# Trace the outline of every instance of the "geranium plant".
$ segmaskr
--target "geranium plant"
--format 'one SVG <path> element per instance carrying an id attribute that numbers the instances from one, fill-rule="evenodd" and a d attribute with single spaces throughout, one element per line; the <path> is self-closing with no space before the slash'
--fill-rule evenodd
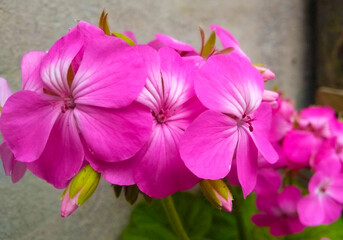
<path id="1" fill-rule="evenodd" d="M 212 32 L 206 41 L 204 30 L 200 29 L 202 44 L 200 50 L 164 34 L 156 34 L 155 39 L 146 44 L 139 44 L 131 31 L 120 33 L 110 31 L 106 13 L 102 12 L 98 27 L 81 20 L 46 51 L 32 51 L 23 56 L 21 67 L 22 75 L 22 89 L 12 95 L 5 79 L 0 79 L 0 103 L 1 107 L 0 130 L 3 136 L 0 153 L 6 175 L 11 176 L 14 183 L 20 180 L 27 169 L 56 188 L 65 189 L 62 195 L 61 216 L 68 217 L 94 193 L 101 178 L 112 184 L 116 195 L 123 194 L 130 203 L 134 203 L 140 193 L 147 201 L 136 205 L 129 224 L 122 234 L 122 239 L 269 239 L 286 235 L 288 239 L 339 239 L 343 237 L 341 216 L 343 200 L 343 125 L 330 107 L 311 106 L 300 111 L 295 110 L 291 101 L 278 92 L 265 89 L 265 83 L 275 77 L 272 71 L 262 65 L 254 64 L 241 48 L 237 40 L 225 29 L 216 25 L 209 26 Z M 198 184 L 192 194 L 179 192 L 191 189 Z M 324 225 L 333 225 L 307 230 L 309 226 Z M 217 44 L 218 37 L 222 45 Z"/>

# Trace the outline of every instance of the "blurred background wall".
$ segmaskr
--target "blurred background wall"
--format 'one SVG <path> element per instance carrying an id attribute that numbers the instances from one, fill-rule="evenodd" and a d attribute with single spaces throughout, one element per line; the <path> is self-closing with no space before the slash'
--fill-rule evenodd
<path id="1" fill-rule="evenodd" d="M 22 55 L 31 50 L 48 50 L 54 42 L 67 32 L 75 24 L 75 20 L 84 20 L 97 25 L 99 15 L 104 8 L 109 12 L 110 29 L 120 32 L 127 30 L 134 31 L 140 43 L 146 43 L 154 38 L 154 33 L 164 33 L 191 44 L 200 49 L 199 26 L 208 31 L 209 24 L 218 24 L 229 30 L 237 39 L 244 50 L 254 63 L 262 63 L 274 71 L 276 78 L 268 85 L 269 89 L 275 85 L 283 91 L 285 96 L 294 99 L 300 108 L 312 103 L 314 81 L 313 76 L 313 20 L 310 13 L 313 6 L 309 0 L 272 0 L 218 0 L 214 1 L 206 0 L 117 0 L 81 1 L 61 0 L 57 1 L 47 0 L 0 0 L 0 75 L 8 80 L 13 91 L 19 90 L 21 85 L 20 64 Z M 74 239 L 118 239 L 122 229 L 127 223 L 131 207 L 121 199 L 115 199 L 110 185 L 103 181 L 93 196 L 69 218 L 63 219 L 59 217 L 60 198 L 61 192 L 29 173 L 18 183 L 13 185 L 0 168 L 0 240 L 33 239 Z"/>

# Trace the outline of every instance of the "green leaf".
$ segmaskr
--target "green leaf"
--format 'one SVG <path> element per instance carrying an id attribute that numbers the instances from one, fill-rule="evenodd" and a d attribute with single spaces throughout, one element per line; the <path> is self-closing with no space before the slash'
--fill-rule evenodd
<path id="1" fill-rule="evenodd" d="M 201 53 L 201 56 L 205 58 L 209 56 L 213 50 L 215 45 L 216 39 L 216 35 L 214 31 L 213 31 L 204 46 Z"/>
<path id="2" fill-rule="evenodd" d="M 159 200 L 155 200 L 149 205 L 144 202 L 137 204 L 132 213 L 130 222 L 123 232 L 122 237 L 123 240 L 158 239 L 175 240 L 179 239 L 173 232 L 170 226 L 162 205 Z M 210 238 L 205 238 L 205 234 L 208 233 L 211 226 L 212 214 L 211 215 L 212 206 L 209 205 L 201 198 L 189 193 L 181 192 L 173 195 L 174 204 L 185 230 L 192 240 L 201 240 L 212 239 Z"/>

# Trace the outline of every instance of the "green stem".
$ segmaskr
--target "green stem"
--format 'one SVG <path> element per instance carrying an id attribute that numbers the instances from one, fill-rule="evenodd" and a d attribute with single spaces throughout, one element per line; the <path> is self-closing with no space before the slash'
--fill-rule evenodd
<path id="1" fill-rule="evenodd" d="M 182 240 L 190 240 L 190 239 L 187 234 L 182 225 L 181 221 L 177 212 L 175 208 L 173 200 L 171 196 L 168 196 L 168 197 L 161 199 L 162 204 L 170 224 L 175 234 Z"/>
<path id="2" fill-rule="evenodd" d="M 233 213 L 236 221 L 238 234 L 240 240 L 247 240 L 246 230 L 244 220 L 243 218 L 241 209 L 242 203 L 244 200 L 242 197 L 242 193 L 233 187 L 232 186 L 231 191 L 233 195 L 234 202 L 233 203 Z"/>

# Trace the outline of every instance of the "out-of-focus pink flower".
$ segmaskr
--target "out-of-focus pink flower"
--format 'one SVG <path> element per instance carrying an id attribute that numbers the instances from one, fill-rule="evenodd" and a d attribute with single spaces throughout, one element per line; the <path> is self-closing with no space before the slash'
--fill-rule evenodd
<path id="1" fill-rule="evenodd" d="M 130 46 L 118 38 L 107 36 L 98 28 L 84 22 L 79 22 L 69 33 L 56 42 L 48 52 L 29 52 L 24 56 L 22 64 L 23 90 L 12 95 L 7 101 L 3 109 L 0 126 L 4 138 L 17 160 L 26 163 L 29 170 L 39 177 L 59 188 L 65 187 L 68 182 L 80 169 L 84 161 L 85 148 L 91 155 L 109 162 L 121 161 L 133 156 L 144 144 L 147 140 L 151 131 L 152 119 L 151 115 L 145 107 L 138 103 L 133 103 L 146 83 L 146 68 L 139 49 Z"/>
<path id="2" fill-rule="evenodd" d="M 256 205 L 258 209 L 263 212 L 256 214 L 252 216 L 252 222 L 258 226 L 265 226 L 270 227 L 270 233 L 275 236 L 280 236 L 300 232 L 306 228 L 299 220 L 297 212 L 297 204 L 301 198 L 301 193 L 299 189 L 294 186 L 286 186 L 280 195 L 276 192 L 270 192 L 266 194 L 257 195 L 256 201 Z M 311 213 L 315 215 L 315 212 Z"/>
<path id="3" fill-rule="evenodd" d="M 156 198 L 161 198 L 172 194 L 177 191 L 186 190 L 194 186 L 199 180 L 186 167 L 179 154 L 179 146 L 180 138 L 193 120 L 205 109 L 195 95 L 193 84 L 193 76 L 195 73 L 195 67 L 187 62 L 182 58 L 171 48 L 164 47 L 157 51 L 151 48 L 145 50 L 144 55 L 148 70 L 148 78 L 145 86 L 137 101 L 150 108 L 152 116 L 154 117 L 153 129 L 150 138 L 142 149 L 132 158 L 122 162 L 109 165 L 103 162 L 98 161 L 97 164 L 91 163 L 94 168 L 103 174 L 103 177 L 109 182 L 120 185 L 128 185 L 137 184 L 140 190 L 150 196 Z"/>
<path id="4" fill-rule="evenodd" d="M 294 108 L 293 104 L 287 99 L 280 99 L 279 104 L 279 108 L 275 109 L 273 109 L 272 116 L 271 129 L 270 127 L 269 137 L 270 141 L 274 142 L 278 142 L 284 138 L 289 131 L 293 128 L 294 120 L 296 115 L 296 111 Z"/>
<path id="5" fill-rule="evenodd" d="M 0 155 L 2 162 L 5 174 L 12 177 L 11 178 L 12 182 L 15 183 L 19 181 L 24 175 L 27 169 L 25 163 L 23 163 L 16 161 L 11 151 L 8 147 L 7 143 L 4 140 L 0 145 Z M 0 78 L 0 117 L 1 115 L 1 110 L 9 96 L 12 94 L 10 89 L 6 80 L 2 78 Z"/>
<path id="6" fill-rule="evenodd" d="M 341 215 L 343 200 L 343 175 L 341 172 L 341 164 L 334 160 L 329 160 L 320 163 L 316 172 L 312 177 L 309 183 L 309 194 L 301 199 L 298 204 L 298 210 L 300 219 L 303 224 L 309 226 L 314 226 L 322 224 L 329 224 L 338 219 Z"/>
<path id="7" fill-rule="evenodd" d="M 215 55 L 209 58 L 200 70 L 199 74 L 195 76 L 195 90 L 201 102 L 209 109 L 203 113 L 190 125 L 181 141 L 180 148 L 181 155 L 187 167 L 198 177 L 206 179 L 220 179 L 225 177 L 230 171 L 232 159 L 236 158 L 238 178 L 243 189 L 244 196 L 248 195 L 254 188 L 256 181 L 258 152 L 260 152 L 266 160 L 272 163 L 276 162 L 278 158 L 277 154 L 268 140 L 267 133 L 270 122 L 271 109 L 269 104 L 261 103 L 264 87 L 264 82 L 259 72 L 247 61 L 234 53 L 227 55 Z"/>
<path id="8" fill-rule="evenodd" d="M 296 166 L 299 168 L 305 167 L 311 164 L 320 146 L 324 140 L 332 136 L 332 129 L 335 119 L 334 110 L 329 107 L 309 107 L 301 111 L 300 116 L 297 120 L 299 126 L 297 129 L 293 129 L 288 132 L 284 140 L 283 145 L 284 151 L 287 157 L 288 161 L 290 161 L 292 166 Z"/>
<path id="9" fill-rule="evenodd" d="M 273 193 L 277 192 L 280 188 L 282 183 L 281 175 L 280 174 L 276 169 L 270 168 L 262 168 L 258 170 L 256 185 L 254 189 L 254 190 L 258 195 L 267 193 L 271 192 Z"/>

